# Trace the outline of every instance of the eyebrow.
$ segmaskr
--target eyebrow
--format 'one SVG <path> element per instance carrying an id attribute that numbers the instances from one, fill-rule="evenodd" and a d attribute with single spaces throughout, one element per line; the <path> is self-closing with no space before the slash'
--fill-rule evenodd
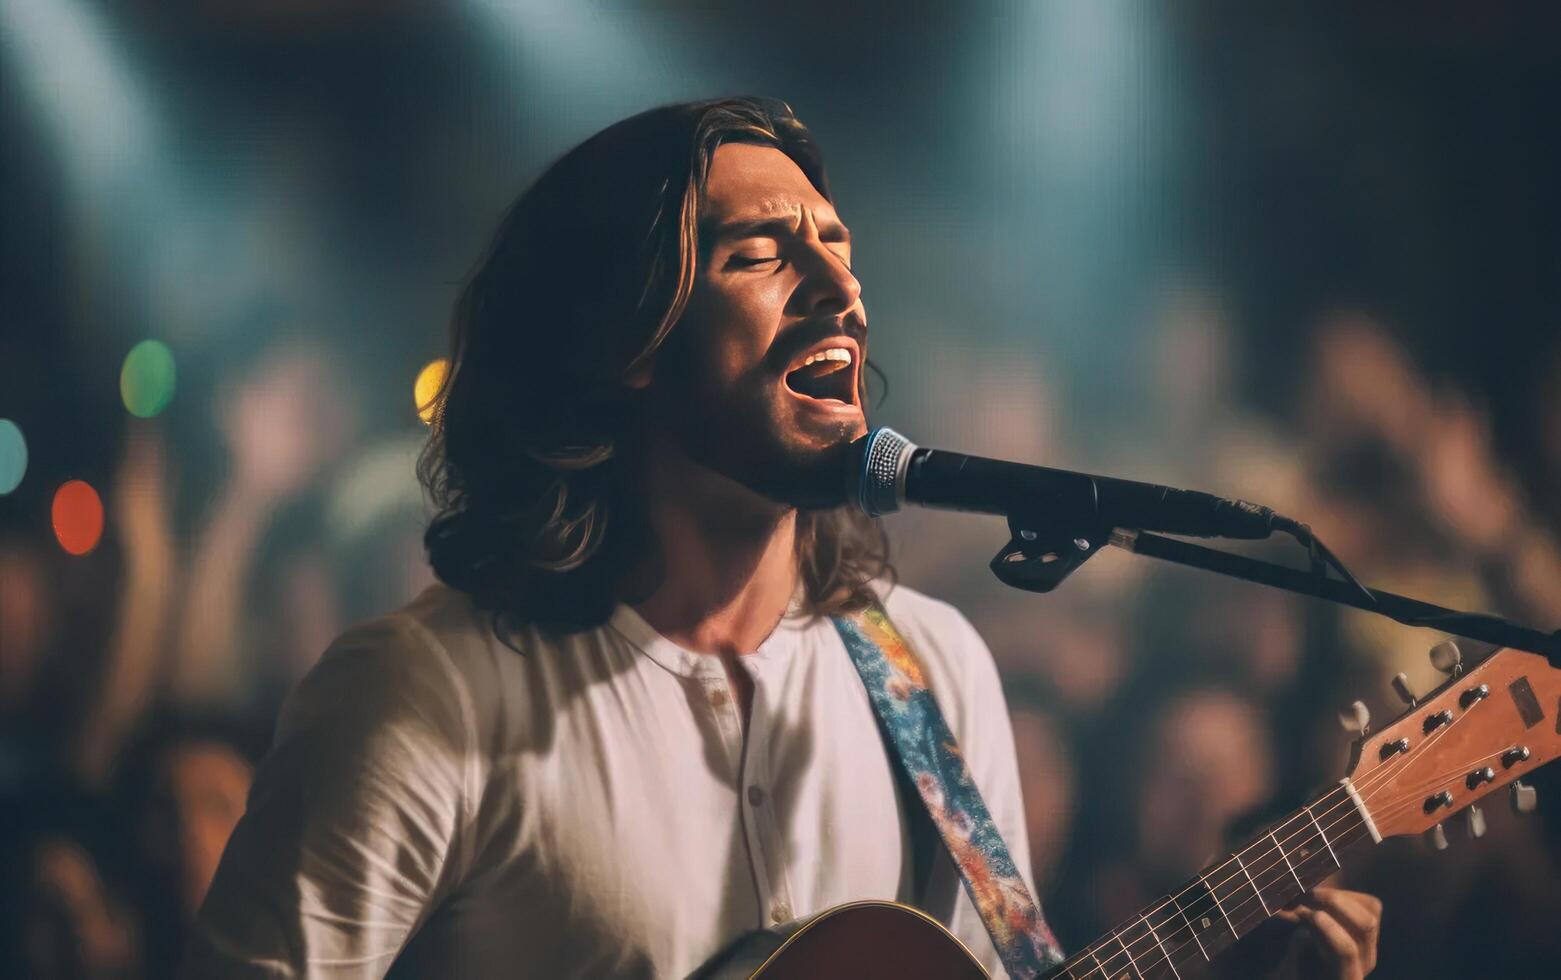
<path id="1" fill-rule="evenodd" d="M 711 244 L 751 237 L 780 237 L 796 235 L 797 223 L 793 220 L 781 217 L 758 218 L 733 220 L 701 229 L 701 238 Z M 849 229 L 837 219 L 820 222 L 818 228 L 820 237 L 825 240 L 850 243 L 851 237 Z"/>

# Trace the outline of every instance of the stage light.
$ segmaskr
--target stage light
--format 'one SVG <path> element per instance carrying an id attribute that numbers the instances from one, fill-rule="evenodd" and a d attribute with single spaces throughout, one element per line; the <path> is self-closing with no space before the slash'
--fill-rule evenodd
<path id="1" fill-rule="evenodd" d="M 60 486 L 54 496 L 52 507 L 52 524 L 57 539 L 64 550 L 73 555 L 85 555 L 97 545 L 101 537 L 104 524 L 104 514 L 102 502 L 96 490 L 83 480 L 71 480 Z"/>
<path id="2" fill-rule="evenodd" d="M 156 340 L 144 340 L 131 348 L 123 363 L 120 378 L 120 387 L 123 403 L 131 414 L 141 418 L 153 418 L 166 408 L 174 394 L 176 382 L 176 369 L 172 353 L 166 345 Z"/>
<path id="3" fill-rule="evenodd" d="M 118 50 L 119 31 L 106 19 L 102 4 L 52 0 L 10 0 L 0 4 L 0 44 L 8 53 L 8 68 L 50 123 L 63 151 L 62 161 L 70 174 L 82 182 L 84 190 L 105 191 L 147 162 L 159 140 L 159 128 L 150 109 L 145 87 Z"/>
<path id="4" fill-rule="evenodd" d="M 670 29 L 666 15 L 631 5 L 606 5 L 535 0 L 473 0 L 469 7 L 483 38 L 509 73 L 518 92 L 549 92 L 551 98 L 522 100 L 528 128 L 546 133 L 549 141 L 568 146 L 622 117 L 659 104 L 709 96 L 709 92 L 747 90 L 752 80 L 748 71 L 713 73 L 708 53 L 690 42 L 684 32 Z"/>
<path id="5" fill-rule="evenodd" d="M 0 495 L 8 494 L 19 485 L 25 473 L 27 465 L 27 446 L 20 427 L 10 419 L 0 418 Z"/>
<path id="6" fill-rule="evenodd" d="M 414 404 L 421 420 L 426 424 L 431 424 L 437 406 L 437 402 L 448 371 L 449 363 L 444 357 L 430 362 L 421 369 L 414 382 Z"/>

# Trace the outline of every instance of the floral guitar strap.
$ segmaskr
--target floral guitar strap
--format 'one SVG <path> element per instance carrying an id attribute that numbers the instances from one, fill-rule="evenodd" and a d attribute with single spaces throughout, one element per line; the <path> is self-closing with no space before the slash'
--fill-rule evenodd
<path id="1" fill-rule="evenodd" d="M 865 685 L 889 747 L 915 789 L 954 864 L 1008 974 L 1015 978 L 1035 978 L 1063 960 L 1061 949 L 1024 882 L 973 781 L 965 761 L 929 688 L 914 653 L 892 624 L 880 604 L 832 618 Z"/>

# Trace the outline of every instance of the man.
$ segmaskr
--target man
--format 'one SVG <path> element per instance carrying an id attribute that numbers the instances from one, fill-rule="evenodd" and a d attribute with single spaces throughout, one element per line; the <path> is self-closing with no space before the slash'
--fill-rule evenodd
<path id="1" fill-rule="evenodd" d="M 844 446 L 864 433 L 866 313 L 816 146 L 787 106 L 772 100 L 728 99 L 654 109 L 608 128 L 561 158 L 516 202 L 457 304 L 453 363 L 422 472 L 441 508 L 426 539 L 441 581 L 406 608 L 342 636 L 293 695 L 202 913 L 189 969 L 197 976 L 686 976 L 741 934 L 859 898 L 898 898 L 928 910 L 996 970 L 994 951 L 948 857 L 916 834 L 918 798 L 901 792 L 865 688 L 829 619 L 880 601 L 916 654 L 997 826 L 1028 884 L 1028 858 L 1013 741 L 991 655 L 953 608 L 889 584 L 886 545 L 877 525 L 844 509 L 838 471 Z M 1377 910 L 1366 897 L 1323 892 L 1304 913 L 1333 950 L 1340 975 L 1358 977 L 1374 957 Z"/>

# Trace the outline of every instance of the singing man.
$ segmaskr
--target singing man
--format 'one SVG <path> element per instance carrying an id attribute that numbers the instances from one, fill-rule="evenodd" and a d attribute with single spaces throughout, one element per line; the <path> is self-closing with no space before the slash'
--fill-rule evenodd
<path id="1" fill-rule="evenodd" d="M 784 102 L 731 98 L 656 108 L 612 125 L 561 157 L 512 205 L 455 305 L 451 366 L 420 472 L 438 508 L 425 539 L 439 583 L 402 608 L 340 636 L 292 695 L 201 913 L 187 967 L 191 977 L 686 977 L 755 929 L 782 928 L 853 899 L 893 899 L 922 909 L 961 939 L 992 974 L 1041 974 L 1059 955 L 1034 899 L 1013 740 L 992 656 L 967 620 L 951 606 L 893 584 L 885 537 L 877 522 L 843 506 L 840 455 L 864 433 L 868 319 L 853 266 L 851 236 L 836 209 L 816 142 Z M 1299 915 L 1329 954 L 1330 976 L 1361 977 L 1375 962 L 1379 906 L 1370 896 L 1319 888 Z M 886 713 L 925 688 L 953 777 L 917 772 Z"/>

